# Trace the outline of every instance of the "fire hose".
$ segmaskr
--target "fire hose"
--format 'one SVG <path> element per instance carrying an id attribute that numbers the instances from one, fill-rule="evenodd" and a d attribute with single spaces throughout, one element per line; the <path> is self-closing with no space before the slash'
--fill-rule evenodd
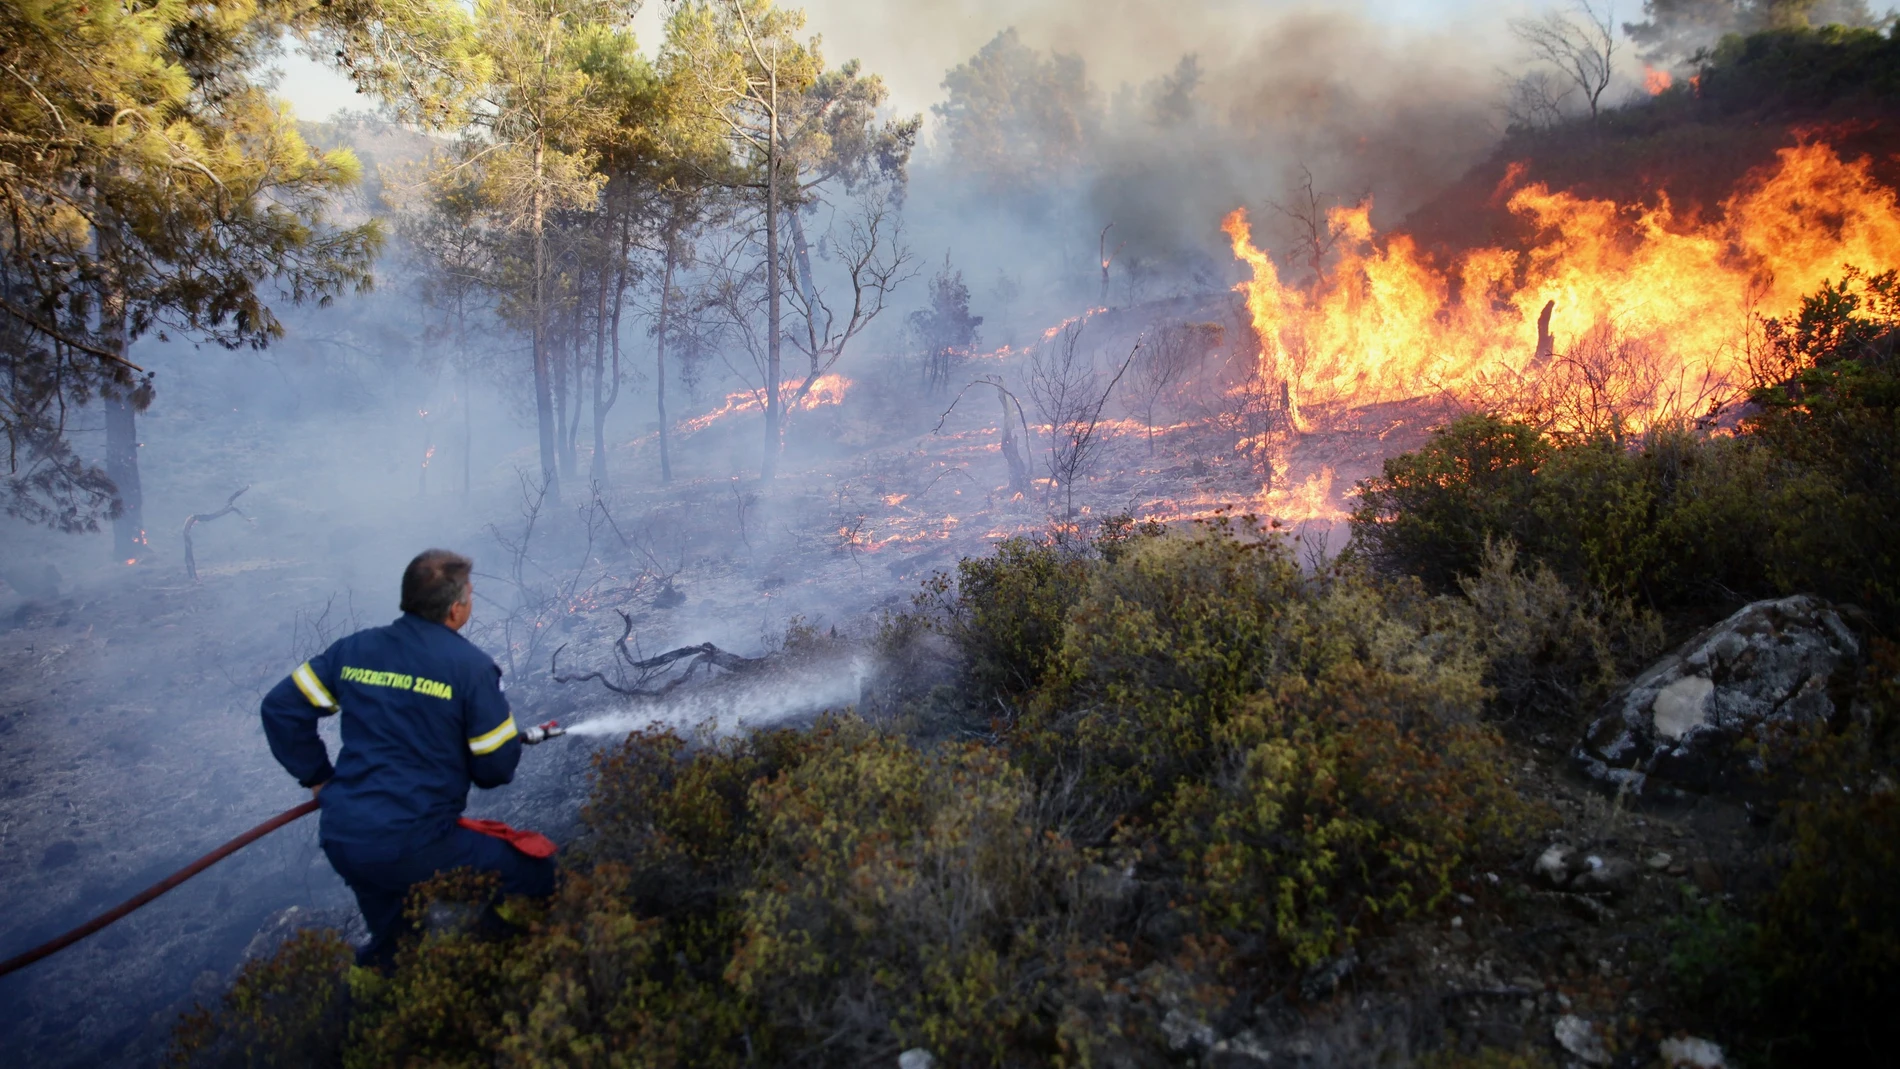
<path id="1" fill-rule="evenodd" d="M 0 976 L 5 976 L 45 958 L 101 930 L 139 909 L 223 859 L 261 838 L 318 810 L 319 802 L 313 798 L 252 828 L 110 910 L 59 936 L 0 963 Z M 531 726 L 522 732 L 523 743 L 532 745 L 566 733 L 554 720 Z"/>

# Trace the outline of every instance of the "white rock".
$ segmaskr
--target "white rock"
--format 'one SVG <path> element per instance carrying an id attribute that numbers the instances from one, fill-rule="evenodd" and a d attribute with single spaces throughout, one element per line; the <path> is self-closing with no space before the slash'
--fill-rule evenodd
<path id="1" fill-rule="evenodd" d="M 1641 795 L 1652 781 L 1699 792 L 1722 789 L 1739 779 L 1761 775 L 1773 754 L 1738 758 L 1736 744 L 1747 737 L 1770 738 L 1829 720 L 1836 711 L 1828 692 L 1830 679 L 1853 671 L 1862 658 L 1862 641 L 1847 621 L 1853 614 L 1809 595 L 1753 602 L 1649 667 L 1605 705 L 1572 756 L 1580 768 L 1606 786 Z"/>
<path id="2" fill-rule="evenodd" d="M 1668 1069 L 1726 1069 L 1725 1056 L 1720 1046 L 1709 1040 L 1692 1037 L 1678 1037 L 1663 1040 L 1659 1045 L 1659 1054 Z"/>
<path id="3" fill-rule="evenodd" d="M 1219 1039 L 1218 1035 L 1210 1025 L 1176 1008 L 1169 1011 L 1161 1023 L 1162 1030 L 1168 1041 L 1170 1049 L 1178 1053 L 1204 1050 L 1212 1046 Z"/>
<path id="4" fill-rule="evenodd" d="M 1562 887 L 1570 880 L 1569 862 L 1574 849 L 1566 845 L 1559 843 L 1550 846 L 1540 855 L 1533 867 L 1534 875 L 1551 887 Z"/>
<path id="5" fill-rule="evenodd" d="M 937 1061 L 933 1054 L 924 1048 L 915 1048 L 902 1052 L 898 1058 L 898 1069 L 935 1069 Z"/>
<path id="6" fill-rule="evenodd" d="M 1566 1015 L 1557 1019 L 1553 1027 L 1554 1038 L 1564 1050 L 1584 1063 L 1591 1065 L 1608 1065 L 1612 1059 L 1594 1025 L 1577 1015 Z"/>
<path id="7" fill-rule="evenodd" d="M 1662 688 L 1654 698 L 1651 709 L 1653 725 L 1656 734 L 1668 740 L 1679 740 L 1691 730 L 1707 723 L 1707 702 L 1714 689 L 1714 682 L 1703 675 L 1684 676 Z"/>

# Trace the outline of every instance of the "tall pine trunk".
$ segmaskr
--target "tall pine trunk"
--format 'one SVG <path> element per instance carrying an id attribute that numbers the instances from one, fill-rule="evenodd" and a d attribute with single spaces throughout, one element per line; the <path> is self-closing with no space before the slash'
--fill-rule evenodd
<path id="1" fill-rule="evenodd" d="M 544 193 L 542 184 L 545 161 L 545 136 L 538 130 L 534 137 L 530 212 L 533 255 L 533 359 L 541 465 L 548 501 L 556 505 L 560 501 L 555 419 L 547 339 L 545 305 L 545 278 Z"/>
<path id="2" fill-rule="evenodd" d="M 604 426 L 607 414 L 617 401 L 621 382 L 620 328 L 624 300 L 628 279 L 632 235 L 630 208 L 623 206 L 621 218 L 621 241 L 614 273 L 614 291 L 610 317 L 607 328 L 611 361 L 611 378 L 603 401 L 599 372 L 597 368 L 595 400 L 595 453 L 593 463 L 594 481 L 604 487 L 607 475 Z"/>
<path id="3" fill-rule="evenodd" d="M 462 488 L 465 499 L 471 498 L 472 491 L 472 374 L 465 354 L 461 371 L 462 382 L 463 446 L 462 452 L 463 468 Z M 466 346 L 465 330 L 463 343 Z"/>
<path id="4" fill-rule="evenodd" d="M 608 295 L 610 273 L 603 261 L 599 274 L 595 320 L 596 332 L 593 368 L 593 384 L 592 427 L 593 447 L 590 462 L 590 479 L 598 487 L 605 485 L 605 451 L 604 420 L 607 402 L 606 385 L 606 351 L 609 328 Z"/>
<path id="5" fill-rule="evenodd" d="M 136 419 L 141 385 L 128 377 L 103 393 L 106 439 L 105 471 L 114 486 L 118 511 L 113 520 L 114 558 L 130 565 L 146 556 L 149 548 L 143 519 Z M 120 247 L 113 223 L 100 226 L 98 236 L 100 259 L 106 264 L 99 290 L 100 332 L 105 348 L 126 359 L 128 342 L 124 293 L 111 266 L 116 263 Z"/>
<path id="6" fill-rule="evenodd" d="M 656 387 L 662 483 L 670 482 L 672 477 L 669 450 L 669 430 L 666 406 L 666 357 L 668 334 L 670 327 L 672 281 L 677 263 L 678 241 L 678 218 L 670 222 L 667 233 L 661 296 L 657 328 L 656 363 Z"/>
<path id="7" fill-rule="evenodd" d="M 575 476 L 575 463 L 573 453 L 573 438 L 578 426 L 580 381 L 579 383 L 577 323 L 570 319 L 565 325 L 558 342 L 559 359 L 553 365 L 553 375 L 556 409 L 556 445 L 563 477 L 570 479 Z M 570 406 L 570 379 L 576 380 L 572 383 L 575 395 Z"/>
<path id="8" fill-rule="evenodd" d="M 138 462 L 135 387 L 121 386 L 104 399 L 106 440 L 105 470 L 115 489 L 120 510 L 113 520 L 115 559 L 133 563 L 147 555 L 148 543 L 142 515 L 142 492 Z M 124 351 L 124 333 L 122 329 L 106 336 L 118 341 L 107 343 L 120 352 Z"/>
<path id="9" fill-rule="evenodd" d="M 768 324 L 765 414 L 766 418 L 765 445 L 761 474 L 762 481 L 770 481 L 775 475 L 780 445 L 781 312 L 778 216 L 780 206 L 777 80 L 775 68 L 771 76 L 771 93 L 766 168 L 766 238 L 768 309 Z"/>

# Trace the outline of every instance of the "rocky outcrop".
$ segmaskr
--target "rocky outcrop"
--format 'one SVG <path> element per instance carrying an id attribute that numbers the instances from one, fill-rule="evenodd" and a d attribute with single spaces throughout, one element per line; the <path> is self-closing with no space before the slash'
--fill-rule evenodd
<path id="1" fill-rule="evenodd" d="M 1663 786 L 1703 793 L 1759 778 L 1780 741 L 1803 728 L 1826 722 L 1837 713 L 1833 689 L 1849 681 L 1864 647 L 1849 619 L 1855 614 L 1809 595 L 1754 602 L 1701 634 L 1639 676 L 1607 704 L 1573 755 L 1584 772 L 1598 781 L 1637 794 Z"/>

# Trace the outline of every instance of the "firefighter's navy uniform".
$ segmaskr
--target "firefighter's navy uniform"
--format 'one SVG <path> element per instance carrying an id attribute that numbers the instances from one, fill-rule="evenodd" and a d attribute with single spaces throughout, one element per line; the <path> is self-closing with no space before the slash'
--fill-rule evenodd
<path id="1" fill-rule="evenodd" d="M 273 756 L 304 786 L 322 788 L 320 840 L 329 861 L 355 893 L 372 939 L 360 956 L 365 963 L 386 964 L 405 925 L 403 911 L 408 890 L 437 873 L 466 866 L 500 875 L 502 894 L 546 895 L 553 889 L 553 862 L 526 856 L 505 842 L 457 825 L 471 784 L 489 789 L 510 783 L 522 751 L 521 742 L 493 660 L 450 627 L 407 613 L 389 626 L 363 630 L 337 641 L 273 688 L 261 705 L 262 720 Z M 341 747 L 334 768 L 317 729 L 319 718 L 341 712 Z"/>

